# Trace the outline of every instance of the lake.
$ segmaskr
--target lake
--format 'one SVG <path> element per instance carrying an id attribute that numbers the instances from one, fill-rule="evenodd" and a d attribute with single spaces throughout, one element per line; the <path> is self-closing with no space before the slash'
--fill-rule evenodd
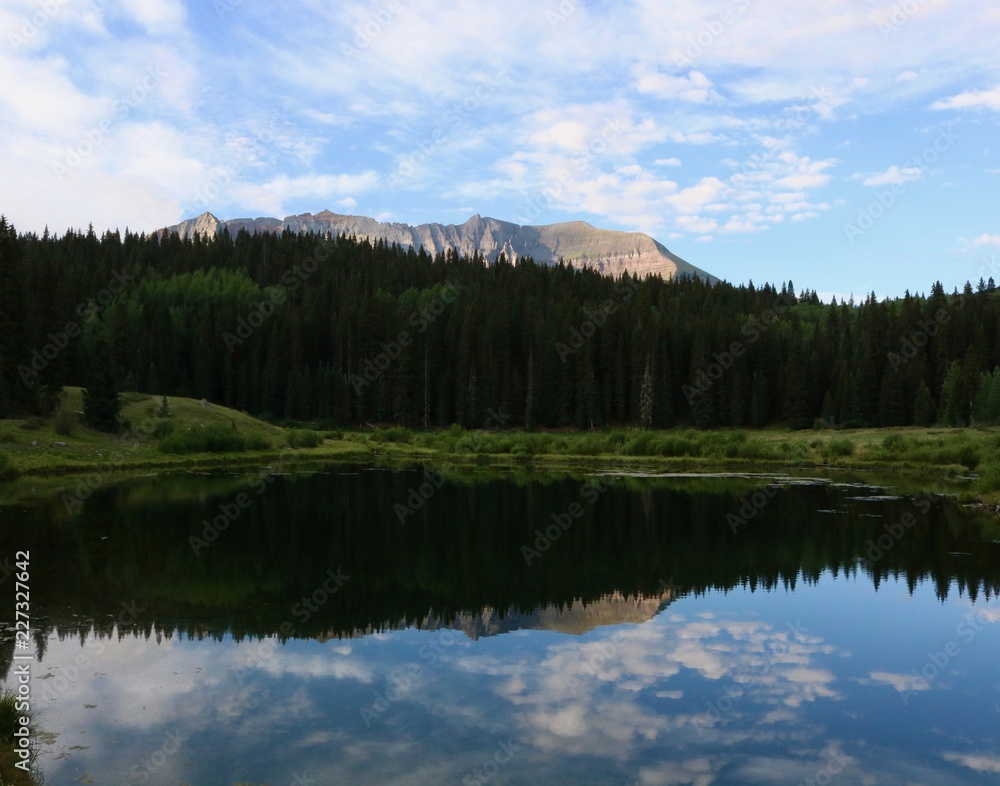
<path id="1" fill-rule="evenodd" d="M 81 493 L 42 495 L 0 505 L 1 560 L 30 550 L 33 633 L 32 699 L 46 743 L 39 760 L 48 784 L 505 784 L 993 784 L 1000 773 L 1000 530 L 994 516 L 964 508 L 939 493 L 916 493 L 857 477 L 588 475 L 466 469 L 440 475 L 418 468 L 331 466 L 317 471 L 149 477 Z M 1 671 L 14 686 L 14 635 L 7 622 L 0 647 Z M 13 603 L 13 579 L 3 573 L 4 596 Z"/>

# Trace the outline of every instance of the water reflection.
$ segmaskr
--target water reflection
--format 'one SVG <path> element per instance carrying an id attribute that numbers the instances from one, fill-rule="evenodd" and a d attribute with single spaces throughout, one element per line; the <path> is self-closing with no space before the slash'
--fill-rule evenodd
<path id="1" fill-rule="evenodd" d="M 59 735 L 43 761 L 50 784 L 90 779 L 97 783 L 614 783 L 623 784 L 987 782 L 1000 768 L 995 731 L 1000 709 L 995 666 L 1000 609 L 993 527 L 939 498 L 917 507 L 912 498 L 833 484 L 785 484 L 736 532 L 727 520 L 761 481 L 740 486 L 655 479 L 614 479 L 587 506 L 581 480 L 448 482 L 402 523 L 392 508 L 421 479 L 421 472 L 330 473 L 277 479 L 196 558 L 189 541 L 217 511 L 252 486 L 232 479 L 161 479 L 105 491 L 69 519 L 42 505 L 0 509 L 19 545 L 31 547 L 37 582 L 40 665 L 34 684 L 46 727 Z M 573 521 L 530 566 L 521 552 L 563 512 Z M 864 553 L 909 512 L 915 520 L 873 560 Z"/>

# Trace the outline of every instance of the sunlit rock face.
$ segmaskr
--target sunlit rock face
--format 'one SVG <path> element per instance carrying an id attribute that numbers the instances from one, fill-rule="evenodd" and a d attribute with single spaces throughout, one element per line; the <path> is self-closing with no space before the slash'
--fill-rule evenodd
<path id="1" fill-rule="evenodd" d="M 223 221 L 208 213 L 159 231 L 165 233 L 177 232 L 183 239 L 197 233 L 213 235 L 227 228 L 233 237 L 242 229 L 251 233 L 284 231 L 341 234 L 423 249 L 433 255 L 453 248 L 461 255 L 480 254 L 492 263 L 502 254 L 513 263 L 528 255 L 540 264 L 553 264 L 562 260 L 576 268 L 592 268 L 616 278 L 627 271 L 632 275 L 656 274 L 666 279 L 680 274 L 715 281 L 714 277 L 677 256 L 647 234 L 599 229 L 581 221 L 539 226 L 524 226 L 475 215 L 461 225 L 385 223 L 368 217 L 343 215 L 325 211 L 314 215 L 310 213 L 284 218 L 241 218 Z"/>

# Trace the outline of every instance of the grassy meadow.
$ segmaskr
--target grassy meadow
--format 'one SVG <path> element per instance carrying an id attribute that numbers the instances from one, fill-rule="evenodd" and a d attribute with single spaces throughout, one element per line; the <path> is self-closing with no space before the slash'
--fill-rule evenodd
<path id="1" fill-rule="evenodd" d="M 268 464 L 276 460 L 363 461 L 394 459 L 536 466 L 601 465 L 648 467 L 689 471 L 712 469 L 813 468 L 879 470 L 944 478 L 975 476 L 970 493 L 991 504 L 1000 500 L 1000 428 L 918 428 L 792 431 L 788 430 L 651 430 L 629 429 L 534 431 L 466 430 L 460 427 L 425 431 L 395 426 L 357 430 L 321 431 L 307 427 L 287 428 L 262 421 L 235 410 L 180 397 L 160 398 L 138 393 L 122 394 L 125 428 L 119 436 L 100 433 L 85 426 L 81 420 L 82 390 L 67 387 L 59 410 L 50 417 L 0 421 L 0 476 L 10 480 L 97 472 L 114 475 L 140 471 Z"/>

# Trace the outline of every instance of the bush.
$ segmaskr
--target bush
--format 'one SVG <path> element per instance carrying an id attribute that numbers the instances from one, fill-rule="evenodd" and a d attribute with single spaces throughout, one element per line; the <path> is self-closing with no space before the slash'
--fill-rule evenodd
<path id="1" fill-rule="evenodd" d="M 882 446 L 885 451 L 892 453 L 897 453 L 906 449 L 906 440 L 901 434 L 893 433 L 886 436 L 882 441 Z"/>
<path id="2" fill-rule="evenodd" d="M 963 444 L 958 451 L 958 461 L 969 470 L 973 470 L 980 464 L 980 456 L 978 450 L 974 445 L 968 444 Z"/>
<path id="3" fill-rule="evenodd" d="M 247 450 L 256 451 L 270 450 L 271 444 L 262 434 L 254 433 L 247 436 L 245 440 L 245 446 Z"/>
<path id="4" fill-rule="evenodd" d="M 9 456 L 4 453 L 0 453 L 0 479 L 12 479 L 17 477 L 19 473 L 10 464 Z"/>
<path id="5" fill-rule="evenodd" d="M 53 427 L 56 433 L 63 436 L 70 436 L 77 421 L 77 416 L 68 410 L 64 409 L 60 409 L 56 413 L 53 420 Z"/>
<path id="6" fill-rule="evenodd" d="M 153 438 L 161 439 L 175 432 L 175 423 L 171 420 L 163 419 L 159 419 L 154 422 L 152 433 Z"/>
<path id="7" fill-rule="evenodd" d="M 314 448 L 323 442 L 323 436 L 317 432 L 309 430 L 290 430 L 285 437 L 288 445 L 293 448 Z"/>
<path id="8" fill-rule="evenodd" d="M 38 430 L 47 425 L 46 419 L 41 417 L 33 416 L 35 417 L 30 417 L 20 424 L 20 428 L 25 430 L 32 431 Z"/>
<path id="9" fill-rule="evenodd" d="M 846 439 L 831 440 L 826 447 L 825 452 L 828 456 L 841 457 L 851 456 L 854 452 L 855 446 L 852 440 Z"/>
<path id="10" fill-rule="evenodd" d="M 412 431 L 404 427 L 398 426 L 380 430 L 375 432 L 375 437 L 380 441 L 406 444 L 412 442 L 414 436 Z"/>
<path id="11" fill-rule="evenodd" d="M 220 422 L 207 427 L 193 428 L 184 431 L 172 433 L 161 439 L 158 445 L 159 450 L 166 453 L 183 454 L 203 452 L 215 453 L 232 452 L 239 452 L 246 449 L 246 440 L 236 431 L 235 426 L 228 427 Z"/>

